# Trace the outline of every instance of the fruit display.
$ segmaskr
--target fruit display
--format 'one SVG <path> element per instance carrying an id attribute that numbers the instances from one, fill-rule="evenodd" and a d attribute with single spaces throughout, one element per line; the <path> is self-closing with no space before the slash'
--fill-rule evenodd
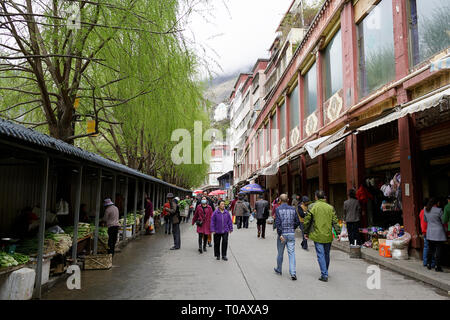
<path id="1" fill-rule="evenodd" d="M 10 267 L 19 265 L 19 263 L 10 255 L 4 252 L 0 252 L 0 268 Z"/>

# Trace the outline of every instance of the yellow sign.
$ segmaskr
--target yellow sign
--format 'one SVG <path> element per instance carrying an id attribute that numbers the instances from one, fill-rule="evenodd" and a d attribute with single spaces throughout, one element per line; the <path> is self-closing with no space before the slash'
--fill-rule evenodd
<path id="1" fill-rule="evenodd" d="M 95 129 L 96 125 L 96 121 L 94 120 L 87 120 L 87 132 L 88 134 L 95 133 L 96 131 Z"/>

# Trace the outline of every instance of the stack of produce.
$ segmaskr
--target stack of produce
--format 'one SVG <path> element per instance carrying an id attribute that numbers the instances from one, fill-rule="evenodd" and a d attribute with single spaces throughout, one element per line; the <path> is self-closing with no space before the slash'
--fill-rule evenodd
<path id="1" fill-rule="evenodd" d="M 38 251 L 38 244 L 39 242 L 37 237 L 35 238 L 25 239 L 18 243 L 18 246 L 16 250 L 18 252 L 27 255 L 37 255 Z M 55 243 L 54 239 L 46 238 L 44 242 L 44 248 L 43 253 L 46 254 L 53 252 L 56 250 Z"/>
<path id="2" fill-rule="evenodd" d="M 79 223 L 78 226 L 78 239 L 82 239 L 91 234 L 91 227 L 89 223 Z M 70 235 L 73 239 L 74 229 L 74 227 L 66 227 L 65 230 L 66 234 Z"/>
<path id="3" fill-rule="evenodd" d="M 101 241 L 102 239 L 102 242 L 107 243 L 108 239 L 109 239 L 108 232 L 108 228 L 106 227 L 101 227 L 99 228 L 99 232 L 98 236 Z"/>
<path id="4" fill-rule="evenodd" d="M 10 255 L 4 252 L 0 252 L 0 268 L 10 267 L 19 265 L 19 263 Z"/>
<path id="5" fill-rule="evenodd" d="M 66 234 L 56 234 L 54 235 L 55 243 L 55 249 L 56 253 L 63 255 L 67 253 L 70 249 L 72 245 L 72 239 L 70 235 Z"/>
<path id="6" fill-rule="evenodd" d="M 13 253 L 15 254 L 9 255 L 11 256 L 17 261 L 19 265 L 26 264 L 29 260 L 29 256 L 23 254 L 17 253 Z"/>

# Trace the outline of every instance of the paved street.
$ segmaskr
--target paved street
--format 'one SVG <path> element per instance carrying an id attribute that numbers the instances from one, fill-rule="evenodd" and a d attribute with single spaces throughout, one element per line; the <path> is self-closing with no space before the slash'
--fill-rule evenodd
<path id="1" fill-rule="evenodd" d="M 407 299 L 450 299 L 445 293 L 423 283 L 410 279 L 391 271 L 381 269 L 381 290 L 369 290 L 366 286 L 368 263 L 362 260 L 350 259 L 346 253 L 336 250 L 331 251 L 330 277 L 328 284 L 318 281 L 320 274 L 314 250 L 311 246 L 309 252 L 303 251 L 297 241 L 296 249 L 298 281 L 292 281 L 289 276 L 288 264 L 286 252 L 281 278 L 272 271 L 276 261 L 276 234 L 268 224 L 266 239 L 257 239 L 256 234 L 256 223 L 252 222 L 249 229 L 234 230 L 230 238 L 229 245 L 228 262 L 215 260 L 212 248 L 208 248 L 208 252 L 200 255 L 197 250 L 197 234 L 191 225 L 182 224 L 182 249 L 177 251 L 168 250 L 173 243 L 172 236 L 159 233 L 153 236 L 144 236 L 139 240 L 133 241 L 116 256 L 114 262 L 115 267 L 106 271 L 83 271 L 82 276 L 81 290 L 70 292 L 62 282 L 43 295 L 43 299 L 184 299 L 194 300 L 199 299 L 213 300 L 246 299 L 290 299 L 294 300 L 311 299 L 374 299 L 378 300 Z"/>

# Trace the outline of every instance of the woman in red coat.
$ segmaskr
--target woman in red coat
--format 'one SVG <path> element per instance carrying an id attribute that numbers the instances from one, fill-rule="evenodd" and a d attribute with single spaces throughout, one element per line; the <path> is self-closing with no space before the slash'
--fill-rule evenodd
<path id="1" fill-rule="evenodd" d="M 201 200 L 201 205 L 197 206 L 194 215 L 192 222 L 192 225 L 197 224 L 197 232 L 199 235 L 199 252 L 200 254 L 207 251 L 206 247 L 208 239 L 208 235 L 211 233 L 210 229 L 211 219 L 213 212 L 212 207 L 208 203 L 208 199 L 204 196 Z"/>

